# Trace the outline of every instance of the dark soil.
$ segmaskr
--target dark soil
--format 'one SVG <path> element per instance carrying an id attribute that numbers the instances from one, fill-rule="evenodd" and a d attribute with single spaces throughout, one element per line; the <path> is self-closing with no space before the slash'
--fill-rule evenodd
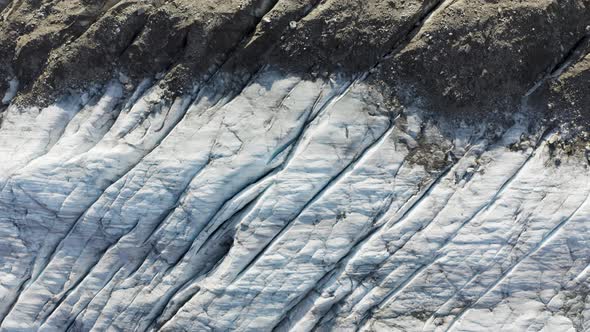
<path id="1" fill-rule="evenodd" d="M 590 31 L 590 0 L 376 0 L 372 1 L 350 0 L 84 0 L 51 1 L 47 0 L 0 0 L 0 77 L 0 91 L 7 89 L 7 81 L 14 77 L 21 83 L 16 103 L 42 105 L 53 102 L 56 97 L 72 89 L 84 89 L 93 84 L 101 84 L 123 73 L 134 83 L 159 73 L 166 73 L 161 85 L 174 95 L 183 93 L 195 83 L 206 79 L 217 70 L 227 71 L 237 77 L 252 75 L 263 66 L 270 65 L 290 73 L 313 77 L 338 72 L 357 77 L 369 74 L 365 81 L 388 93 L 388 98 L 404 105 L 417 104 L 435 113 L 460 115 L 489 114 L 515 111 L 530 92 L 526 103 L 548 117 L 590 117 L 589 81 L 590 71 L 589 47 L 585 47 Z"/>

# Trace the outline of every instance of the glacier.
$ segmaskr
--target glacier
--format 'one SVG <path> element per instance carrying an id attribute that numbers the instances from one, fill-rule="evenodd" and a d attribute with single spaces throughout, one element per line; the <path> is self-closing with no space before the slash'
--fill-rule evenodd
<path id="1" fill-rule="evenodd" d="M 66 0 L 0 0 L 0 332 L 117 331 L 590 331 L 590 2 L 586 0 L 371 0 Z"/>
<path id="2" fill-rule="evenodd" d="M 524 330 L 530 328 L 549 331 L 588 328 L 590 306 L 588 302 L 590 186 L 587 160 L 582 155 L 557 155 L 551 147 L 560 135 L 559 129 L 536 126 L 528 116 L 515 112 L 512 126 L 502 127 L 486 123 L 457 125 L 426 116 L 417 108 L 396 112 L 387 107 L 380 93 L 360 80 L 337 75 L 327 80 L 307 80 L 266 67 L 240 89 L 229 89 L 223 74 L 173 100 L 166 100 L 155 82 L 146 80 L 126 99 L 117 80 L 80 95 L 71 95 L 44 109 L 22 109 L 16 105 L 7 107 L 0 130 L 2 170 L 0 202 L 2 329 L 7 331 L 116 330 L 325 330 Z"/>

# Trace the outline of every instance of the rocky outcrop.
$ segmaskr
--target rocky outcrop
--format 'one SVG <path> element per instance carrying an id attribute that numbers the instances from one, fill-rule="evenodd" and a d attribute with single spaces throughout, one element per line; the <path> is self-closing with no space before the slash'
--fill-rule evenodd
<path id="1" fill-rule="evenodd" d="M 310 0 L 160 1 L 0 1 L 0 98 L 0 331 L 137 331 L 275 330 L 452 331 L 509 330 L 560 331 L 589 329 L 590 185 L 587 121 L 590 107 L 588 96 L 590 3 L 584 0 L 552 1 L 415 0 L 395 1 Z"/>
<path id="2" fill-rule="evenodd" d="M 138 82 L 145 77 L 167 72 L 166 80 L 172 93 L 190 90 L 194 82 L 205 79 L 218 67 L 233 73 L 252 74 L 263 65 L 274 65 L 297 74 L 344 72 L 354 75 L 365 72 L 378 64 L 375 79 L 396 91 L 394 97 L 408 100 L 423 99 L 435 109 L 474 111 L 472 109 L 501 110 L 507 108 L 555 70 L 588 34 L 589 11 L 587 2 L 579 0 L 556 1 L 452 1 L 414 0 L 397 3 L 390 1 L 373 1 L 367 4 L 356 1 L 247 1 L 199 2 L 177 1 L 103 1 L 87 4 L 83 1 L 58 2 L 14 1 L 3 10 L 2 43 L 3 72 L 5 77 L 17 77 L 25 91 L 32 90 L 25 99 L 38 104 L 41 96 L 53 97 L 69 88 L 83 88 L 96 83 L 104 83 L 121 72 Z"/>
<path id="3" fill-rule="evenodd" d="M 557 118 L 570 116 L 579 121 L 581 119 L 587 126 L 587 121 L 590 117 L 590 110 L 585 106 L 590 104 L 590 93 L 587 82 L 590 80 L 590 55 L 588 54 L 590 50 L 590 40 L 587 36 L 573 52 L 570 61 L 564 64 L 566 67 L 555 73 L 556 77 L 548 84 L 549 92 L 549 103 L 547 106 Z"/>
<path id="4" fill-rule="evenodd" d="M 587 28 L 590 21 L 590 3 L 582 1 L 549 1 L 443 1 L 437 13 L 432 15 L 409 44 L 393 56 L 392 60 L 380 72 L 384 81 L 393 82 L 403 90 L 412 89 L 411 98 L 425 98 L 434 108 L 453 111 L 464 109 L 468 112 L 500 110 L 515 104 L 531 89 L 553 71 L 588 34 Z"/>

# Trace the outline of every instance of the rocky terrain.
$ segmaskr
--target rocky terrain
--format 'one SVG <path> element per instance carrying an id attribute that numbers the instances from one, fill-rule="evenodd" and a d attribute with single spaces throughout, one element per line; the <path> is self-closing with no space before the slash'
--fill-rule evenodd
<path id="1" fill-rule="evenodd" d="M 590 0 L 0 0 L 0 331 L 590 331 Z"/>

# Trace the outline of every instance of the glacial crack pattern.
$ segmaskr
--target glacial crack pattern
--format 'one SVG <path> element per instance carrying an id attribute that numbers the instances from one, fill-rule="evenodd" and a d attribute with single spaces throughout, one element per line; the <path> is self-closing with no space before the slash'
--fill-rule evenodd
<path id="1" fill-rule="evenodd" d="M 98 1 L 0 0 L 0 331 L 567 331 L 590 331 L 590 3 L 586 0 L 408 0 L 404 1 L 310 0 L 102 0 Z"/>
<path id="2" fill-rule="evenodd" d="M 569 302 L 588 282 L 588 228 L 590 180 L 583 158 L 566 157 L 556 166 L 553 145 L 557 130 L 537 127 L 526 117 L 515 113 L 512 126 L 491 130 L 487 123 L 463 125 L 460 130 L 444 131 L 446 124 L 415 111 L 389 109 L 373 87 L 353 79 L 307 80 L 265 68 L 236 94 L 222 89 L 222 75 L 191 93 L 167 102 L 156 84 L 146 83 L 136 95 L 122 97 L 120 82 L 113 82 L 93 96 L 72 96 L 37 113 L 9 105 L 0 134 L 10 141 L 2 146 L 3 168 L 0 214 L 2 237 L 2 330 L 264 330 L 463 330 L 494 329 L 508 321 L 520 330 L 532 326 L 586 329 L 586 311 L 576 300 L 576 313 Z M 427 154 L 430 163 L 421 162 L 420 156 Z"/>

